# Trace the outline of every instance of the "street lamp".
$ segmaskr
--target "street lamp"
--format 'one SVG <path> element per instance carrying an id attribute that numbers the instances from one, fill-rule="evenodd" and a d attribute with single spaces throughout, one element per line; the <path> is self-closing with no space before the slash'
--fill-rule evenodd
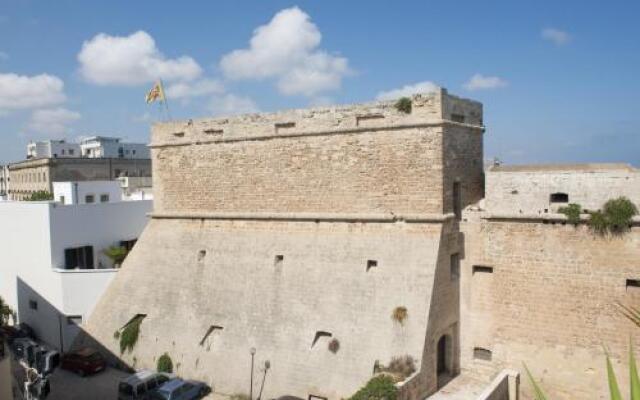
<path id="1" fill-rule="evenodd" d="M 250 348 L 251 360 L 251 368 L 250 385 L 250 389 L 249 400 L 253 400 L 253 385 L 254 365 L 254 358 L 256 351 L 257 350 L 253 347 Z"/>
<path id="2" fill-rule="evenodd" d="M 262 395 L 263 390 L 266 377 L 268 371 L 270 367 L 270 361 L 268 360 L 265 361 L 264 369 L 264 373 L 262 382 L 258 398 L 256 399 L 259 400 L 260 400 Z"/>

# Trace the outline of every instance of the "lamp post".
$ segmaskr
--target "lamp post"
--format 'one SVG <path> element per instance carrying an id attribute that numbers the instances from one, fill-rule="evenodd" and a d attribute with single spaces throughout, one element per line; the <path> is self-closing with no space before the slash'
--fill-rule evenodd
<path id="1" fill-rule="evenodd" d="M 256 351 L 256 350 L 253 346 L 250 350 L 251 358 L 251 368 L 250 385 L 250 389 L 249 400 L 253 400 L 253 385 L 254 365 L 254 358 Z"/>
<path id="2" fill-rule="evenodd" d="M 267 372 L 269 370 L 270 366 L 270 362 L 271 361 L 267 360 L 265 362 L 263 379 L 262 382 L 258 398 L 256 399 L 259 400 L 260 400 L 262 395 L 263 390 Z"/>

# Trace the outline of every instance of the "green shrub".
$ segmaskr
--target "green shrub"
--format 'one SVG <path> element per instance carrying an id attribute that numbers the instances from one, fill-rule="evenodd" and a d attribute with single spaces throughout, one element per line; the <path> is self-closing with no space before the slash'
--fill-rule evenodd
<path id="1" fill-rule="evenodd" d="M 157 372 L 173 373 L 173 364 L 171 359 L 169 355 L 166 352 L 158 358 L 157 365 Z"/>
<path id="2" fill-rule="evenodd" d="M 614 234 L 621 234 L 628 231 L 633 217 L 638 214 L 638 209 L 627 197 L 620 197 L 606 202 L 601 211 L 592 212 L 589 221 L 589 225 L 595 233 L 602 235 L 609 233 Z"/>
<path id="3" fill-rule="evenodd" d="M 609 223 L 609 229 L 614 233 L 622 232 L 628 230 L 633 217 L 638 214 L 638 210 L 635 204 L 633 204 L 627 197 L 618 197 L 620 198 L 610 200 L 606 202 L 603 208 L 603 211 L 607 218 Z"/>
<path id="4" fill-rule="evenodd" d="M 111 246 L 106 249 L 102 252 L 114 262 L 114 266 L 122 264 L 126 257 L 128 253 L 127 249 L 125 247 L 115 246 Z"/>
<path id="5" fill-rule="evenodd" d="M 581 205 L 574 203 L 572 203 L 565 207 L 560 207 L 558 210 L 559 213 L 564 214 L 567 218 L 568 222 L 573 223 L 571 224 L 577 225 L 580 221 L 580 215 L 582 211 Z"/>
<path id="6" fill-rule="evenodd" d="M 411 113 L 412 109 L 412 101 L 410 98 L 406 97 L 402 97 L 395 103 L 394 107 L 400 112 L 407 114 Z"/>
<path id="7" fill-rule="evenodd" d="M 47 191 L 41 190 L 42 191 L 37 191 L 32 193 L 30 197 L 26 200 L 29 201 L 48 201 L 53 200 L 53 194 Z"/>
<path id="8" fill-rule="evenodd" d="M 141 323 L 145 316 L 143 315 L 138 315 L 132 319 L 121 331 L 119 339 L 120 339 L 120 350 L 122 355 L 127 349 L 130 353 L 136 345 L 139 335 Z"/>
<path id="9" fill-rule="evenodd" d="M 392 378 L 385 375 L 380 375 L 373 378 L 362 388 L 349 398 L 349 400 L 396 400 L 398 390 L 396 387 Z"/>

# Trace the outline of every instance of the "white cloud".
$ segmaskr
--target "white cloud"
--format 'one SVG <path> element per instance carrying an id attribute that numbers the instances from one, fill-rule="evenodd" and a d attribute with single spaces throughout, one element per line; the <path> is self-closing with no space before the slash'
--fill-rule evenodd
<path id="1" fill-rule="evenodd" d="M 543 39 L 548 40 L 559 46 L 565 45 L 571 41 L 571 37 L 570 34 L 564 31 L 553 28 L 546 28 L 541 31 L 541 35 Z"/>
<path id="2" fill-rule="evenodd" d="M 43 107 L 59 104 L 66 100 L 64 93 L 64 84 L 62 80 L 52 75 L 44 74 L 33 76 L 26 76 L 9 73 L 7 74 L 0 74 L 0 110 L 10 110 Z"/>
<path id="3" fill-rule="evenodd" d="M 153 38 L 144 31 L 139 31 L 126 37 L 112 36 L 102 33 L 89 40 L 84 42 L 81 50 L 77 57 L 80 64 L 80 73 L 87 81 L 100 85 L 117 85 L 132 86 L 154 81 L 159 78 L 169 81 L 187 81 L 195 79 L 201 75 L 202 69 L 193 58 L 186 56 L 173 59 L 166 58 L 158 49 Z"/>
<path id="4" fill-rule="evenodd" d="M 230 94 L 212 98 L 209 109 L 214 115 L 233 115 L 258 112 L 259 108 L 251 98 L 247 97 Z"/>
<path id="5" fill-rule="evenodd" d="M 313 96 L 318 93 L 340 88 L 343 77 L 351 72 L 346 58 L 332 55 L 318 48 L 322 38 L 321 33 L 307 14 L 297 7 L 293 7 L 279 11 L 269 23 L 255 29 L 248 48 L 235 50 L 222 57 L 220 67 L 227 78 L 236 80 L 276 78 L 279 91 L 287 95 L 302 94 L 308 96 Z"/>
<path id="6" fill-rule="evenodd" d="M 211 79 L 202 79 L 192 82 L 180 82 L 167 86 L 166 93 L 167 97 L 177 99 L 203 96 L 211 94 L 219 94 L 224 93 L 225 89 L 220 81 Z"/>
<path id="7" fill-rule="evenodd" d="M 409 97 L 417 93 L 430 93 L 436 91 L 439 87 L 434 83 L 430 81 L 423 81 L 417 83 L 403 86 L 403 87 L 387 91 L 383 91 L 378 93 L 376 97 L 377 100 L 392 100 L 397 99 L 403 97 Z"/>
<path id="8" fill-rule="evenodd" d="M 28 123 L 28 128 L 34 132 L 58 136 L 68 132 L 68 125 L 80 119 L 81 117 L 79 113 L 62 108 L 57 108 L 53 109 L 47 109 L 37 110 L 33 112 Z"/>
<path id="9" fill-rule="evenodd" d="M 483 90 L 500 88 L 508 86 L 508 81 L 496 76 L 485 76 L 481 74 L 476 74 L 471 77 L 469 81 L 464 84 L 464 88 L 470 91 Z"/>

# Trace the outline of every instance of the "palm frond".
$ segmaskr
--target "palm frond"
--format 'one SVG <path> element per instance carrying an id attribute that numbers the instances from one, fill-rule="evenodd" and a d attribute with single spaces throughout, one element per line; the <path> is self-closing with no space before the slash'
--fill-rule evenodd
<path id="1" fill-rule="evenodd" d="M 547 400 L 547 398 L 541 388 L 535 380 L 532 375 L 526 364 L 523 364 L 529 380 L 533 387 L 535 395 L 535 400 Z"/>

